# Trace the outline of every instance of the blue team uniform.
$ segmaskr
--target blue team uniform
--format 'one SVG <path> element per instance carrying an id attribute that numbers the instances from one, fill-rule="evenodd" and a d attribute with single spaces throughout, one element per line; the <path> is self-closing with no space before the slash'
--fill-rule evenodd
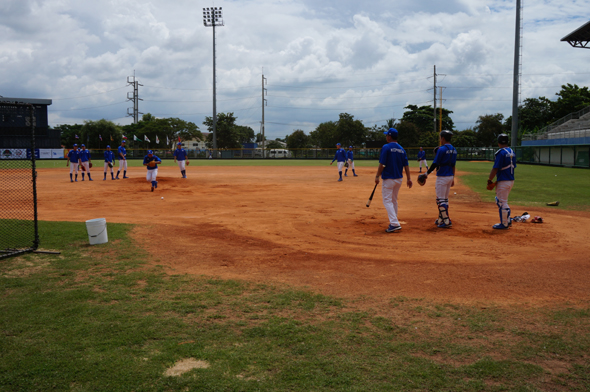
<path id="1" fill-rule="evenodd" d="M 126 151 L 125 147 L 121 146 L 119 146 L 118 149 L 118 159 L 121 160 L 125 158 L 122 158 L 120 154 L 123 154 L 121 155 L 126 156 Z"/>
<path id="2" fill-rule="evenodd" d="M 79 150 L 80 161 L 83 162 L 88 162 L 90 158 L 90 151 L 88 150 L 81 150 L 80 152 Z"/>
<path id="3" fill-rule="evenodd" d="M 339 162 L 346 162 L 347 156 L 347 154 L 345 150 L 341 148 L 337 150 L 334 158 L 332 162 L 336 161 Z"/>
<path id="4" fill-rule="evenodd" d="M 418 161 L 423 160 L 426 158 L 426 152 L 424 151 L 419 151 L 417 157 Z"/>
<path id="5" fill-rule="evenodd" d="M 114 153 L 111 151 L 105 150 L 104 155 L 104 161 L 108 163 L 112 163 L 114 159 Z"/>
<path id="6" fill-rule="evenodd" d="M 75 163 L 79 163 L 80 156 L 79 155 L 78 150 L 74 149 L 68 152 L 68 157 L 70 162 Z"/>
<path id="7" fill-rule="evenodd" d="M 347 159 L 352 161 L 355 159 L 353 158 L 354 154 L 353 151 L 349 151 L 351 150 L 347 151 Z"/>
<path id="8" fill-rule="evenodd" d="M 497 151 L 495 155 L 495 160 L 493 168 L 498 169 L 497 176 L 497 181 L 514 181 L 514 169 L 516 166 L 516 156 L 513 151 L 508 146 Z"/>
<path id="9" fill-rule="evenodd" d="M 457 153 L 456 149 L 450 144 L 446 144 L 439 147 L 436 155 L 432 164 L 431 169 L 438 166 L 437 173 L 437 177 L 444 177 L 453 176 L 453 169 L 456 165 Z"/>
<path id="10" fill-rule="evenodd" d="M 181 148 L 182 149 L 177 149 L 174 151 L 174 155 L 175 157 L 178 161 L 182 161 L 186 160 L 188 154 L 187 154 L 186 150 Z"/>
<path id="11" fill-rule="evenodd" d="M 403 168 L 409 165 L 407 155 L 404 149 L 396 142 L 392 142 L 384 145 L 381 150 L 379 162 L 384 168 L 380 178 L 385 179 L 396 179 L 403 178 Z"/>
<path id="12" fill-rule="evenodd" d="M 146 164 L 152 161 L 156 161 L 156 163 L 158 163 L 153 167 L 147 166 L 147 170 L 154 170 L 158 168 L 157 164 L 160 163 L 161 163 L 161 159 L 154 155 L 151 156 L 153 157 L 149 157 L 149 155 L 145 155 L 143 163 Z"/>

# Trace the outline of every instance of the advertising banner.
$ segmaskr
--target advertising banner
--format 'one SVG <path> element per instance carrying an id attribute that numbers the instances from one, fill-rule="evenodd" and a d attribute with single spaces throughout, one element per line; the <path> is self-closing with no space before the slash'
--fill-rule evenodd
<path id="1" fill-rule="evenodd" d="M 0 152 L 0 159 L 26 159 L 27 157 L 27 150 L 25 149 L 1 149 Z"/>

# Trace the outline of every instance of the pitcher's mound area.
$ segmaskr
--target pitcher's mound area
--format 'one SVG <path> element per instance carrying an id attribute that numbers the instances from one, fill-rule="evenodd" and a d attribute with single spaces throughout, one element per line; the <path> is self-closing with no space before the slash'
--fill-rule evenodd
<path id="1" fill-rule="evenodd" d="M 525 208 L 512 205 L 513 212 L 544 216 L 544 224 L 516 223 L 508 231 L 495 231 L 490 227 L 499 221 L 495 203 L 483 203 L 461 183 L 460 172 L 450 198 L 451 229 L 438 229 L 433 224 L 437 216 L 433 175 L 423 188 L 416 184 L 417 170 L 413 170 L 414 187 L 409 189 L 403 184 L 399 199 L 399 215 L 403 229 L 395 233 L 384 233 L 388 224 L 379 186 L 370 208 L 364 207 L 374 185 L 375 169 L 359 168 L 357 177 L 345 177 L 344 182 L 337 182 L 337 170 L 332 167 L 202 167 L 190 166 L 187 179 L 182 179 L 177 167 L 160 167 L 158 176 L 159 188 L 152 193 L 143 168 L 130 168 L 130 179 L 102 181 L 102 172 L 94 172 L 95 182 L 70 183 L 67 170 L 39 169 L 39 217 L 43 220 L 85 220 L 104 217 L 110 222 L 138 223 L 133 235 L 153 257 L 153 262 L 169 266 L 174 273 L 201 274 L 271 283 L 282 282 L 340 296 L 365 295 L 386 298 L 398 296 L 423 297 L 444 301 L 534 304 L 569 301 L 572 305 L 590 299 L 590 255 L 588 243 L 589 214 L 585 212 L 561 212 L 544 208 Z"/>

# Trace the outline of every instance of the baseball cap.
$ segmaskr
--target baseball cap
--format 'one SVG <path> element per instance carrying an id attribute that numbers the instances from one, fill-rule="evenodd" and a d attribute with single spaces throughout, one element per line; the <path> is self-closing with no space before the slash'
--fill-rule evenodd
<path id="1" fill-rule="evenodd" d="M 391 128 L 383 133 L 385 134 L 383 135 L 388 135 L 395 139 L 398 137 L 398 132 L 395 128 Z"/>
<path id="2" fill-rule="evenodd" d="M 110 148 L 110 145 L 107 145 L 106 148 Z"/>
<path id="3" fill-rule="evenodd" d="M 335 145 L 340 146 L 341 146 L 341 143 L 338 143 Z"/>
<path id="4" fill-rule="evenodd" d="M 180 142 L 178 142 L 177 145 L 182 145 L 182 143 Z"/>
<path id="5" fill-rule="evenodd" d="M 75 147 L 77 147 L 77 144 L 72 145 Z"/>
<path id="6" fill-rule="evenodd" d="M 153 154 L 153 151 L 152 150 L 148 150 L 147 153 L 149 154 Z"/>
<path id="7" fill-rule="evenodd" d="M 126 140 L 122 140 L 121 143 L 126 143 Z"/>
<path id="8" fill-rule="evenodd" d="M 349 146 L 349 148 L 353 148 L 353 146 Z"/>
<path id="9" fill-rule="evenodd" d="M 85 145 L 83 144 L 81 144 L 81 147 L 85 147 Z"/>

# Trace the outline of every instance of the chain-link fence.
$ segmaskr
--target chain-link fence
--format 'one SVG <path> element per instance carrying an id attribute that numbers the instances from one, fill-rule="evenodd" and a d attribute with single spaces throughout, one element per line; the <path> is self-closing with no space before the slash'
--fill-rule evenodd
<path id="1" fill-rule="evenodd" d="M 35 157 L 35 107 L 29 104 L 5 103 L 0 102 L 0 246 L 0 258 L 12 256 L 37 249 L 39 242 L 37 219 L 37 207 Z"/>

